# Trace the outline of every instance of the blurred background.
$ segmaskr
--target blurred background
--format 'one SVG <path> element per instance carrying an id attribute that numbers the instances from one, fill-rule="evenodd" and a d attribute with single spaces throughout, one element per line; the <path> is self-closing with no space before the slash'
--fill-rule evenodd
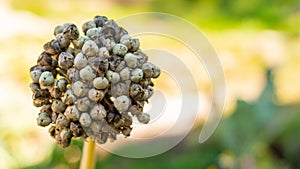
<path id="1" fill-rule="evenodd" d="M 296 0 L 279 1 L 261 0 L 246 1 L 242 0 L 176 0 L 172 1 L 150 0 L 113 0 L 109 1 L 57 0 L 46 1 L 34 0 L 0 0 L 0 19 L 1 23 L 0 46 L 0 168 L 24 168 L 29 169 L 40 168 L 69 169 L 78 168 L 83 144 L 82 140 L 73 140 L 71 146 L 65 149 L 60 149 L 49 135 L 46 128 L 37 127 L 36 122 L 38 110 L 32 106 L 31 92 L 28 86 L 30 82 L 29 69 L 35 62 L 42 49 L 43 44 L 53 38 L 53 30 L 56 25 L 72 22 L 79 26 L 96 15 L 105 15 L 110 18 L 117 19 L 124 16 L 141 12 L 163 12 L 182 17 L 198 27 L 207 37 L 215 48 L 223 67 L 226 80 L 226 105 L 222 120 L 216 131 L 210 139 L 202 144 L 198 144 L 198 137 L 209 109 L 211 83 L 204 69 L 194 76 L 198 90 L 193 92 L 201 96 L 199 110 L 200 115 L 192 130 L 184 140 L 174 148 L 158 156 L 142 159 L 133 159 L 116 156 L 98 148 L 97 168 L 101 169 L 116 168 L 147 168 L 226 169 L 236 168 L 251 169 L 285 168 L 290 169 L 300 168 L 300 36 L 299 28 L 300 22 L 300 1 Z M 164 40 L 155 45 L 162 44 L 180 55 L 185 50 L 177 46 L 176 42 Z M 165 83 L 168 77 L 162 76 L 157 82 L 158 89 L 167 90 L 171 87 Z M 151 46 L 153 37 L 141 37 L 142 47 Z M 196 69 L 200 66 L 185 61 L 191 70 Z M 120 149 L 127 146 L 123 145 Z"/>

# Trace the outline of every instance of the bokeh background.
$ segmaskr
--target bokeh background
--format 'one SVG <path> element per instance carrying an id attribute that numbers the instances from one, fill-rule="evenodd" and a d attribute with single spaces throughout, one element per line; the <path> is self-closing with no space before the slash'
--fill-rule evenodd
<path id="1" fill-rule="evenodd" d="M 0 0 L 0 7 L 0 83 L 0 168 L 25 168 L 29 169 L 40 168 L 69 169 L 78 168 L 83 144 L 82 140 L 74 140 L 69 148 L 63 149 L 59 148 L 48 134 L 46 128 L 37 127 L 36 120 L 38 110 L 32 106 L 31 93 L 28 86 L 30 82 L 29 73 L 29 67 L 35 63 L 44 43 L 53 37 L 53 29 L 56 25 L 73 21 L 77 26 L 97 15 L 103 15 L 117 19 L 124 16 L 141 12 L 164 12 L 176 15 L 189 21 L 198 27 L 207 37 L 215 48 L 223 67 L 226 80 L 226 105 L 222 120 L 213 136 L 203 144 L 198 144 L 198 137 L 209 109 L 211 86 L 208 76 L 204 70 L 200 73 L 194 73 L 198 89 L 194 92 L 200 96 L 199 116 L 192 130 L 184 140 L 173 149 L 158 156 L 142 159 L 133 159 L 116 156 L 98 148 L 97 167 L 101 169 L 116 168 L 149 168 L 226 169 L 236 168 L 253 169 L 283 168 L 290 169 L 300 168 L 300 34 L 299 30 L 300 20 L 300 0 L 294 0 L 281 1 L 277 0 L 255 0 L 251 1 L 239 0 L 176 0 L 172 1 L 150 0 L 114 0 L 108 1 L 92 0 L 88 1 L 80 0 L 53 0 L 49 1 L 31 0 Z M 187 54 L 177 43 L 167 39 L 155 41 L 178 54 Z M 157 83 L 159 88 L 168 91 L 170 87 L 167 77 L 163 76 Z M 142 48 L 153 45 L 153 37 L 141 37 Z M 196 70 L 200 65 L 185 61 L 191 70 Z M 126 148 L 126 144 L 117 148 Z"/>

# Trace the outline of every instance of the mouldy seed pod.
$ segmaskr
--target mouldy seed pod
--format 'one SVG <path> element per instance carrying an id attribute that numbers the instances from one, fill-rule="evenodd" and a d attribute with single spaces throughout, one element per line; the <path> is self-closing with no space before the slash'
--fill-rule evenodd
<path id="1" fill-rule="evenodd" d="M 99 50 L 97 45 L 94 41 L 90 40 L 89 40 L 85 42 L 82 48 L 82 53 L 87 56 L 90 57 L 95 57 L 97 56 L 99 51 L 97 50 Z"/>
<path id="2" fill-rule="evenodd" d="M 37 119 L 37 122 L 39 126 L 43 126 L 43 127 L 47 126 L 51 123 L 51 119 L 49 115 L 45 112 L 41 112 L 43 113 L 40 113 Z"/>
<path id="3" fill-rule="evenodd" d="M 126 112 L 130 104 L 130 101 L 128 97 L 123 95 L 124 96 L 121 96 L 117 97 L 114 101 L 114 105 L 116 109 L 120 112 Z"/>
<path id="4" fill-rule="evenodd" d="M 92 121 L 90 115 L 87 113 L 82 113 L 80 117 L 80 121 L 79 119 L 80 124 L 84 127 L 89 127 L 90 126 Z"/>
<path id="5" fill-rule="evenodd" d="M 45 86 L 51 86 L 54 82 L 54 78 L 51 72 L 47 71 L 43 72 L 40 76 L 39 81 L 40 85 Z"/>
<path id="6" fill-rule="evenodd" d="M 125 29 L 117 25 L 116 21 L 110 20 L 104 16 L 95 16 L 92 20 L 85 22 L 82 26 L 84 36 L 79 36 L 79 32 L 76 25 L 69 23 L 62 24 L 55 27 L 54 32 L 55 38 L 44 44 L 43 49 L 37 60 L 37 64 L 30 68 L 30 76 L 32 80 L 30 87 L 33 93 L 32 97 L 34 106 L 41 107 L 37 120 L 38 125 L 42 126 L 46 126 L 53 123 L 49 130 L 50 135 L 54 138 L 61 147 L 68 147 L 73 137 L 79 137 L 84 139 L 88 137 L 100 144 L 105 143 L 108 139 L 112 141 L 116 140 L 118 134 L 122 134 L 126 137 L 130 136 L 132 129 L 132 119 L 134 115 L 142 123 L 148 123 L 150 119 L 150 115 L 143 112 L 143 106 L 153 94 L 153 85 L 152 78 L 157 78 L 160 74 L 160 69 L 155 65 L 148 62 L 148 57 L 140 48 L 140 42 L 137 38 L 132 38 Z"/>

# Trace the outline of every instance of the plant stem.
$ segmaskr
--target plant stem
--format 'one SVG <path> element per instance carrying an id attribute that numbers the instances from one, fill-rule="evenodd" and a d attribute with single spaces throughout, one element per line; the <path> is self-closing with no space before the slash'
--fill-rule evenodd
<path id="1" fill-rule="evenodd" d="M 95 148 L 95 142 L 93 140 L 89 139 L 88 140 L 84 142 L 83 151 L 80 164 L 80 169 L 94 169 L 95 163 L 95 158 L 96 160 L 95 155 L 96 157 Z"/>

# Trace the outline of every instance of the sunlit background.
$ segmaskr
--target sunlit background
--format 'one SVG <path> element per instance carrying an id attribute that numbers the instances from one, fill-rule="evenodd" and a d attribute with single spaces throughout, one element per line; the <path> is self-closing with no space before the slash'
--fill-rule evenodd
<path id="1" fill-rule="evenodd" d="M 112 168 L 160 168 L 219 169 L 242 168 L 246 169 L 267 168 L 300 168 L 300 77 L 300 1 L 296 0 L 282 1 L 256 0 L 252 1 L 238 0 L 177 0 L 171 1 L 149 0 L 113 0 L 109 1 L 59 0 L 44 1 L 36 0 L 0 0 L 0 7 L 0 115 L 0 168 L 25 168 L 29 169 L 38 168 L 44 168 L 67 169 L 78 168 L 81 154 L 82 141 L 74 140 L 69 148 L 63 149 L 58 147 L 48 133 L 46 128 L 37 127 L 36 120 L 38 109 L 32 107 L 31 92 L 28 86 L 30 82 L 29 69 L 35 62 L 42 49 L 43 44 L 53 38 L 53 28 L 57 25 L 68 22 L 72 22 L 79 26 L 96 15 L 105 15 L 110 18 L 116 19 L 135 13 L 152 11 L 170 13 L 186 19 L 198 27 L 207 37 L 215 48 L 223 67 L 226 80 L 226 103 L 224 117 L 213 136 L 206 143 L 198 144 L 198 137 L 207 113 L 210 109 L 211 83 L 205 69 L 186 57 L 182 57 L 184 62 L 191 70 L 197 83 L 197 90 L 190 92 L 200 97 L 199 115 L 193 129 L 183 141 L 170 151 L 154 157 L 142 159 L 133 159 L 116 156 L 98 148 L 97 168 L 105 169 Z M 164 45 L 166 49 L 173 51 L 177 55 L 193 55 L 177 42 L 162 37 L 140 36 L 142 48 Z M 172 85 L 176 85 L 168 76 L 162 76 L 157 82 L 157 87 L 164 90 L 172 97 Z M 176 98 L 166 98 L 172 103 Z M 115 147 L 122 149 L 125 145 Z M 187 83 L 184 87 L 189 88 Z"/>

